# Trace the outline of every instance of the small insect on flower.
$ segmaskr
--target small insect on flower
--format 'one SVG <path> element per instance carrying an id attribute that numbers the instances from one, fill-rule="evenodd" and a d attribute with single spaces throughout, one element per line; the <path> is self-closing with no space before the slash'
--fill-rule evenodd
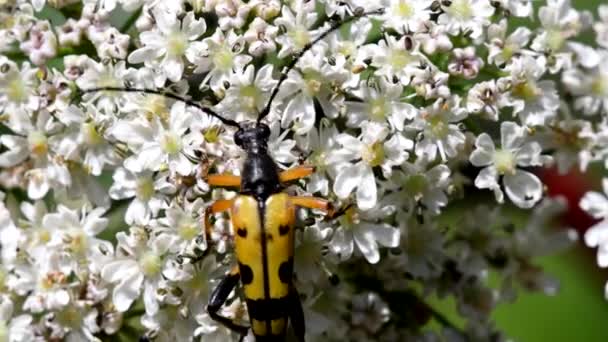
<path id="1" fill-rule="evenodd" d="M 381 10 L 366 12 L 357 8 L 353 14 L 342 19 L 330 21 L 329 27 L 312 40 L 304 45 L 284 69 L 265 106 L 255 121 L 238 122 L 220 115 L 211 109 L 177 95 L 150 89 L 107 87 L 82 90 L 86 93 L 112 91 L 141 92 L 165 96 L 199 109 L 229 126 L 235 127 L 234 142 L 247 153 L 239 176 L 227 174 L 211 174 L 206 176 L 206 181 L 210 186 L 239 188 L 239 194 L 231 199 L 219 199 L 207 208 L 205 215 L 205 232 L 210 242 L 211 228 L 210 219 L 213 214 L 230 212 L 233 229 L 237 265 L 222 279 L 211 294 L 207 309 L 210 317 L 244 337 L 251 328 L 257 341 L 284 341 L 289 320 L 298 341 L 304 341 L 305 331 L 304 315 L 299 295 L 293 283 L 296 207 L 321 210 L 330 218 L 337 216 L 330 202 L 325 199 L 307 196 L 291 196 L 284 191 L 286 183 L 311 175 L 316 169 L 312 166 L 302 165 L 280 172 L 277 164 L 269 154 L 268 144 L 270 136 L 270 127 L 261 121 L 270 113 L 271 106 L 282 84 L 303 55 L 322 39 L 345 24 L 366 16 L 382 14 Z M 240 281 L 242 285 L 251 325 L 243 326 L 218 313 Z"/>

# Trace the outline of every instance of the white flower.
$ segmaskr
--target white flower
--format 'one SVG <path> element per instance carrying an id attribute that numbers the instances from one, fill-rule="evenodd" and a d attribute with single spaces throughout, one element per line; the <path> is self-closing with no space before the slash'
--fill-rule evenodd
<path id="1" fill-rule="evenodd" d="M 592 115 L 600 113 L 608 114 L 608 63 L 600 63 L 597 67 L 587 71 L 576 68 L 570 69 L 564 72 L 562 76 L 562 81 L 567 87 L 570 92 L 577 97 L 574 103 L 575 109 L 580 110 L 587 115 Z M 603 61 L 608 58 L 608 51 L 603 51 L 600 55 Z"/>
<path id="2" fill-rule="evenodd" d="M 504 201 L 504 195 L 497 181 L 499 177 L 503 176 L 504 188 L 508 196 L 514 204 L 522 208 L 531 208 L 542 198 L 542 184 L 536 175 L 517 167 L 541 166 L 548 160 L 541 155 L 541 146 L 536 142 L 527 141 L 525 128 L 511 122 L 502 122 L 501 127 L 501 149 L 496 149 L 491 137 L 487 133 L 483 133 L 477 137 L 475 144 L 476 148 L 470 156 L 471 163 L 478 167 L 484 167 L 474 181 L 477 188 L 484 189 L 489 189 L 493 190 L 497 201 L 501 203 Z"/>
<path id="3" fill-rule="evenodd" d="M 180 80 L 182 76 L 184 68 L 184 57 L 189 55 L 189 50 L 194 49 L 194 44 L 191 44 L 206 31 L 206 25 L 204 19 L 195 19 L 193 12 L 189 12 L 181 21 L 177 18 L 159 11 L 154 13 L 157 21 L 156 29 L 141 33 L 140 40 L 145 46 L 134 51 L 129 55 L 128 60 L 131 63 L 140 63 L 145 62 L 152 66 L 160 68 L 169 80 L 176 82 Z"/>
<path id="4" fill-rule="evenodd" d="M 9 126 L 17 135 L 1 135 L 0 142 L 9 149 L 0 155 L 0 166 L 7 167 L 17 165 L 29 159 L 33 162 L 26 174 L 28 185 L 28 196 L 33 199 L 40 199 L 46 194 L 52 185 L 69 186 L 71 182 L 71 176 L 64 162 L 54 157 L 53 146 L 58 143 L 57 137 L 52 136 L 60 127 L 48 111 L 41 111 L 31 116 L 20 110 L 15 110 L 10 117 Z"/>
<path id="5" fill-rule="evenodd" d="M 147 120 L 143 118 L 122 121 L 113 128 L 112 134 L 129 145 L 135 154 L 125 160 L 125 167 L 131 171 L 138 172 L 145 170 L 156 171 L 167 168 L 172 172 L 176 172 L 181 175 L 189 175 L 192 171 L 194 166 L 188 156 L 193 156 L 193 148 L 190 144 L 191 138 L 186 133 L 195 117 L 182 103 L 175 103 L 171 108 L 168 120 L 164 121 L 158 118 Z"/>
<path id="6" fill-rule="evenodd" d="M 320 30 L 310 30 L 310 27 L 317 21 L 317 14 L 314 10 L 315 2 L 307 2 L 300 0 L 295 0 L 295 10 L 293 11 L 287 6 L 283 6 L 281 12 L 281 17 L 275 19 L 275 25 L 285 27 L 285 34 L 276 38 L 276 42 L 281 45 L 281 49 L 278 54 L 278 58 L 283 58 L 295 52 L 301 51 L 305 46 L 313 40 Z"/>
<path id="7" fill-rule="evenodd" d="M 608 179 L 604 178 L 602 183 L 604 194 L 597 192 L 589 192 L 584 195 L 580 202 L 580 207 L 588 213 L 595 219 L 601 220 L 601 221 L 592 226 L 585 234 L 584 238 L 586 245 L 593 248 L 597 247 L 597 262 L 600 267 L 608 267 L 608 200 L 605 195 L 608 194 Z M 606 292 L 606 296 L 608 299 L 608 285 L 607 283 Z"/>
<path id="8" fill-rule="evenodd" d="M 36 69 L 32 68 L 27 62 L 22 65 L 20 70 L 17 64 L 0 55 L 0 111 L 9 112 L 15 110 L 34 110 L 38 109 L 39 99 L 35 91 L 40 81 L 36 78 Z"/>
<path id="9" fill-rule="evenodd" d="M 513 107 L 513 113 L 519 116 L 523 124 L 533 126 L 543 125 L 549 123 L 556 114 L 560 105 L 560 101 L 554 81 L 548 80 L 541 80 L 546 70 L 546 59 L 543 57 L 536 58 L 529 56 L 523 56 L 514 60 L 509 68 L 511 75 L 511 88 L 510 97 L 507 104 Z"/>
<path id="10" fill-rule="evenodd" d="M 39 21 L 29 30 L 29 40 L 25 41 L 20 44 L 20 48 L 27 54 L 31 62 L 36 65 L 43 65 L 48 60 L 56 55 L 57 51 L 57 39 L 51 28 L 51 24 L 47 21 Z"/>
<path id="11" fill-rule="evenodd" d="M 162 271 L 166 262 L 165 257 L 169 247 L 170 239 L 158 238 L 148 238 L 143 230 L 136 228 L 132 228 L 128 235 L 124 232 L 120 232 L 116 235 L 117 243 L 115 260 L 109 262 L 102 268 L 101 273 L 103 279 L 115 285 L 112 295 L 112 301 L 118 311 L 123 312 L 127 311 L 131 305 L 140 295 L 143 287 L 143 300 L 147 314 L 153 315 L 158 311 L 157 290 L 163 281 Z"/>
<path id="12" fill-rule="evenodd" d="M 333 190 L 340 199 L 347 199 L 356 187 L 356 198 L 357 206 L 362 210 L 369 210 L 377 204 L 377 181 L 373 172 L 373 167 L 381 167 L 385 176 L 389 176 L 392 171 L 392 167 L 400 164 L 407 160 L 408 154 L 404 151 L 413 147 L 413 142 L 397 132 L 387 141 L 389 131 L 384 125 L 369 122 L 362 125 L 362 133 L 358 139 L 344 132 L 335 137 L 335 141 L 341 146 L 339 150 L 332 152 L 328 158 L 329 162 L 344 164 L 337 173 Z M 350 161 L 356 160 L 354 164 Z"/>
<path id="13" fill-rule="evenodd" d="M 147 171 L 139 173 L 133 173 L 123 168 L 118 168 L 113 175 L 114 184 L 110 187 L 109 192 L 111 198 L 117 200 L 133 198 L 125 214 L 125 222 L 129 224 L 135 223 L 140 224 L 144 224 L 151 218 L 157 215 L 158 211 L 167 206 L 166 195 L 174 192 L 175 186 L 167 181 L 166 176 L 162 173 L 153 178 L 153 172 Z"/>
<path id="14" fill-rule="evenodd" d="M 411 120 L 418 114 L 418 110 L 412 105 L 401 101 L 401 95 L 403 91 L 403 87 L 398 83 L 396 84 L 388 82 L 385 78 L 379 76 L 377 84 L 361 83 L 360 88 L 352 93 L 363 101 L 361 102 L 346 101 L 346 106 L 347 120 L 346 124 L 351 127 L 359 127 L 363 121 L 372 121 L 382 123 L 388 122 L 392 128 L 401 131 L 404 129 L 405 120 Z"/>
<path id="15" fill-rule="evenodd" d="M 306 134 L 313 126 L 316 119 L 316 113 L 314 103 L 316 99 L 321 106 L 325 115 L 330 118 L 337 117 L 343 105 L 344 98 L 342 94 L 336 94 L 334 90 L 344 84 L 348 79 L 348 74 L 343 66 L 346 61 L 339 57 L 334 65 L 330 64 L 325 56 L 327 52 L 326 46 L 319 45 L 311 50 L 301 58 L 298 67 L 299 71 L 294 69 L 288 74 L 288 78 L 281 90 L 281 97 L 285 98 L 286 105 L 281 120 L 282 127 L 286 128 L 293 123 L 292 129 L 298 134 Z"/>
<path id="16" fill-rule="evenodd" d="M 415 150 L 417 156 L 426 158 L 432 161 L 438 156 L 444 161 L 457 155 L 458 151 L 463 145 L 465 141 L 465 135 L 461 130 L 457 123 L 465 119 L 467 115 L 466 111 L 460 105 L 460 98 L 456 95 L 447 100 L 439 99 L 419 115 L 409 127 L 421 132 L 421 140 L 416 143 Z"/>
<path id="17" fill-rule="evenodd" d="M 298 281 L 302 284 L 317 283 L 324 274 L 324 259 L 325 249 L 333 229 L 328 227 L 306 226 L 299 236 L 299 243 L 296 248 L 295 254 L 294 267 L 297 271 L 298 277 Z"/>
<path id="18" fill-rule="evenodd" d="M 558 171 L 562 174 L 566 174 L 573 166 L 578 166 L 579 170 L 584 172 L 594 157 L 592 150 L 593 143 L 598 140 L 596 135 L 593 130 L 590 122 L 581 120 L 570 120 L 566 119 L 551 127 L 549 131 L 539 134 L 539 140 L 544 150 L 553 150 L 553 158 Z"/>
<path id="19" fill-rule="evenodd" d="M 279 29 L 275 26 L 269 24 L 261 18 L 256 17 L 249 26 L 248 30 L 244 33 L 243 38 L 249 43 L 248 52 L 253 56 L 260 56 L 265 53 L 274 52 L 276 49 L 275 39 L 278 33 Z"/>
<path id="20" fill-rule="evenodd" d="M 418 50 L 419 46 L 417 42 L 408 36 L 404 36 L 398 40 L 394 36 L 385 35 L 384 40 L 382 40 L 376 45 L 367 45 L 363 47 L 365 49 L 367 57 L 371 57 L 371 66 L 378 68 L 375 72 L 376 75 L 385 77 L 389 80 L 397 80 L 404 86 L 408 85 L 413 77 L 419 72 L 419 65 L 424 59 Z"/>
<path id="21" fill-rule="evenodd" d="M 104 254 L 99 251 L 111 251 L 113 246 L 107 241 L 96 238 L 97 235 L 104 231 L 108 224 L 108 219 L 101 217 L 107 209 L 103 208 L 96 208 L 87 212 L 84 207 L 81 213 L 63 206 L 59 206 L 56 213 L 50 213 L 45 215 L 42 221 L 42 226 L 52 233 L 49 243 L 49 247 L 55 247 L 60 248 L 68 255 L 73 257 L 75 261 L 82 263 L 88 263 L 87 267 L 93 272 L 99 272 L 103 260 L 99 258 Z"/>
<path id="22" fill-rule="evenodd" d="M 501 66 L 512 60 L 513 57 L 526 52 L 524 49 L 528 44 L 530 40 L 532 32 L 527 27 L 519 27 L 507 37 L 507 20 L 503 19 L 497 24 L 490 25 L 488 29 L 488 38 L 489 42 L 488 46 L 489 50 L 488 57 L 488 62 L 493 63 L 498 66 Z"/>
<path id="23" fill-rule="evenodd" d="M 0 297 L 0 338 L 2 341 L 13 342 L 40 341 L 40 338 L 36 337 L 32 325 L 33 321 L 33 317 L 27 314 L 15 315 L 13 302 L 5 294 Z"/>
<path id="24" fill-rule="evenodd" d="M 106 165 L 115 165 L 117 162 L 117 156 L 112 145 L 106 139 L 103 129 L 108 119 L 97 112 L 95 106 L 87 106 L 87 114 L 76 106 L 70 105 L 59 117 L 60 121 L 68 127 L 61 140 L 57 144 L 57 153 L 69 159 L 80 161 L 82 157 L 83 164 L 92 175 L 99 176 Z"/>
<path id="25" fill-rule="evenodd" d="M 500 109 L 507 105 L 506 87 L 506 79 L 500 79 L 497 81 L 493 80 L 476 83 L 469 91 L 467 97 L 466 106 L 467 110 L 473 113 L 478 113 L 494 121 L 498 121 Z"/>
<path id="26" fill-rule="evenodd" d="M 383 15 L 378 18 L 384 23 L 384 26 L 391 28 L 401 34 L 408 32 L 418 32 L 425 21 L 429 20 L 431 12 L 431 0 L 382 0 L 383 6 L 387 8 Z"/>
<path id="27" fill-rule="evenodd" d="M 130 40 L 130 35 L 120 33 L 115 27 L 110 27 L 95 37 L 99 40 L 95 42 L 96 44 L 97 52 L 100 58 L 126 59 Z"/>
<path id="28" fill-rule="evenodd" d="M 329 244 L 330 251 L 335 254 L 342 260 L 346 260 L 350 258 L 355 250 L 355 246 L 368 262 L 374 264 L 380 260 L 379 245 L 386 247 L 394 247 L 398 246 L 400 237 L 400 230 L 383 221 L 394 212 L 394 207 L 380 204 L 366 211 L 361 211 L 354 208 L 349 208 L 346 212 L 339 220 L 340 225 L 335 231 Z"/>
<path id="29" fill-rule="evenodd" d="M 273 65 L 265 65 L 255 72 L 255 65 L 249 65 L 243 70 L 236 70 L 230 77 L 228 81 L 230 86 L 226 91 L 225 96 L 217 106 L 218 111 L 239 122 L 247 120 L 255 120 L 257 116 L 264 108 L 270 96 L 270 93 L 277 81 L 272 77 Z"/>
<path id="30" fill-rule="evenodd" d="M 338 134 L 337 128 L 332 124 L 330 124 L 328 119 L 323 119 L 318 128 L 313 128 L 305 135 L 295 135 L 297 145 L 304 151 L 310 151 L 306 161 L 315 167 L 315 172 L 309 178 L 306 185 L 307 191 L 311 193 L 319 193 L 327 197 L 329 190 L 329 181 L 328 176 L 335 177 L 337 164 L 329 163 L 328 158 L 331 154 L 333 149 L 337 147 L 335 139 Z"/>
<path id="31" fill-rule="evenodd" d="M 162 239 L 169 239 L 169 251 L 173 253 L 178 253 L 185 250 L 190 245 L 194 244 L 198 245 L 197 238 L 202 234 L 201 225 L 202 219 L 201 214 L 204 208 L 202 199 L 198 198 L 194 202 L 186 204 L 184 208 L 174 204 L 165 210 L 165 216 L 152 223 L 155 231 Z"/>
<path id="32" fill-rule="evenodd" d="M 567 69 L 571 66 L 573 57 L 576 56 L 579 63 L 588 68 L 596 66 L 600 62 L 600 58 L 592 48 L 587 47 L 580 43 L 572 42 L 568 40 L 578 34 L 584 27 L 586 18 L 580 13 L 571 7 L 570 0 L 548 0 L 546 6 L 541 7 L 538 12 L 539 18 L 543 28 L 533 41 L 531 47 L 535 51 L 542 52 L 551 57 L 553 62 L 549 66 L 549 70 L 553 73 L 563 69 Z"/>
<path id="33" fill-rule="evenodd" d="M 608 49 L 608 5 L 600 5 L 598 8 L 598 13 L 600 17 L 601 21 L 594 23 L 593 27 L 596 33 L 596 42 L 601 46 Z"/>
<path id="34" fill-rule="evenodd" d="M 89 58 L 83 61 L 78 61 L 81 66 L 86 68 L 80 77 L 76 79 L 77 86 L 81 89 L 89 89 L 105 87 L 123 87 L 123 80 L 127 74 L 126 64 L 123 60 L 115 64 L 107 64 L 96 62 Z M 88 102 L 95 103 L 99 110 L 104 113 L 116 113 L 122 106 L 123 96 L 120 92 L 105 91 L 101 92 L 91 93 L 83 95 L 83 100 Z"/>
<path id="35" fill-rule="evenodd" d="M 438 16 L 438 23 L 446 25 L 448 32 L 453 35 L 461 33 L 468 33 L 474 39 L 479 38 L 483 32 L 482 29 L 490 23 L 489 19 L 494 12 L 494 8 L 488 0 L 454 0 L 447 2 L 442 2 L 443 13 Z"/>
<path id="36" fill-rule="evenodd" d="M 212 36 L 204 39 L 200 42 L 194 42 L 191 49 L 185 52 L 188 60 L 196 66 L 194 72 L 197 73 L 207 72 L 205 79 L 201 84 L 201 88 L 208 83 L 215 92 L 224 89 L 224 81 L 229 81 L 234 70 L 244 70 L 246 65 L 252 60 L 251 56 L 241 53 L 244 49 L 244 37 L 237 35 L 232 29 L 226 33 L 220 30 L 216 30 Z"/>
<path id="37" fill-rule="evenodd" d="M 392 192 L 386 195 L 386 200 L 397 207 L 404 207 L 407 213 L 416 214 L 416 204 L 420 203 L 429 212 L 436 215 L 440 213 L 441 208 L 448 204 L 447 189 L 450 183 L 450 176 L 451 170 L 444 164 L 439 164 L 431 167 L 427 161 L 423 159 L 419 159 L 414 163 L 404 162 L 402 166 L 404 172 L 395 172 L 390 180 L 391 184 L 387 186 L 387 190 L 395 189 Z"/>
<path id="38" fill-rule="evenodd" d="M 463 49 L 457 48 L 453 50 L 453 57 L 454 57 L 448 66 L 448 70 L 450 74 L 460 76 L 466 79 L 472 79 L 476 78 L 478 74 L 480 69 L 484 66 L 484 62 L 480 57 L 476 56 L 476 52 L 474 47 L 470 46 Z"/>

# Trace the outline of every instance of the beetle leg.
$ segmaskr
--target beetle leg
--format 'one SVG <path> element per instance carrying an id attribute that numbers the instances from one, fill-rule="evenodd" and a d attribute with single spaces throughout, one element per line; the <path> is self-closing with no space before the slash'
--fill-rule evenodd
<path id="1" fill-rule="evenodd" d="M 289 315 L 291 323 L 293 330 L 298 342 L 305 342 L 305 322 L 303 309 L 298 292 L 293 285 L 289 295 Z"/>
<path id="2" fill-rule="evenodd" d="M 280 182 L 284 183 L 287 182 L 299 179 L 306 177 L 310 175 L 315 172 L 315 167 L 310 165 L 300 165 L 295 167 L 281 172 L 279 175 Z"/>
<path id="3" fill-rule="evenodd" d="M 236 267 L 224 278 L 223 278 L 211 294 L 207 307 L 207 311 L 212 319 L 220 323 L 229 329 L 238 333 L 242 336 L 247 334 L 250 327 L 239 325 L 229 318 L 221 315 L 217 313 L 227 300 L 229 295 L 234 289 L 238 283 L 240 277 L 238 272 L 238 268 Z"/>
<path id="4" fill-rule="evenodd" d="M 205 177 L 206 182 L 211 186 L 220 187 L 240 187 L 241 181 L 241 177 L 229 174 L 210 174 Z"/>
<path id="5" fill-rule="evenodd" d="M 223 200 L 218 200 L 214 202 L 206 209 L 205 214 L 204 221 L 205 227 L 205 234 L 208 242 L 210 241 L 210 237 L 212 229 L 213 228 L 210 222 L 211 215 L 221 212 L 228 211 L 232 206 L 234 199 L 225 200 L 227 199 L 221 199 Z"/>
<path id="6" fill-rule="evenodd" d="M 309 196 L 293 196 L 289 198 L 293 205 L 305 208 L 313 209 L 317 209 L 325 212 L 327 216 L 332 217 L 336 214 L 332 204 L 328 200 L 320 198 Z"/>

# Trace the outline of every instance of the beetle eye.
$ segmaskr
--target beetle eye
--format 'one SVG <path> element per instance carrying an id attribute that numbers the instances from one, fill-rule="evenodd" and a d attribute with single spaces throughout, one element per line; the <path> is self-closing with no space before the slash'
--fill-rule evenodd
<path id="1" fill-rule="evenodd" d="M 269 138 L 270 134 L 270 130 L 268 126 L 263 124 L 260 124 L 257 128 L 257 133 L 259 137 L 266 140 Z"/>

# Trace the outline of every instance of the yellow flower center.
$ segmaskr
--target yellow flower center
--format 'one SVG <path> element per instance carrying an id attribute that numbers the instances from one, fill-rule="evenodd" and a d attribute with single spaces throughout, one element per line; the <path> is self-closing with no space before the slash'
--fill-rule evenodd
<path id="1" fill-rule="evenodd" d="M 426 119 L 430 126 L 429 131 L 433 137 L 441 139 L 447 137 L 449 130 L 449 126 L 448 124 L 441 115 L 430 115 L 426 117 Z"/>
<path id="2" fill-rule="evenodd" d="M 309 158 L 310 162 L 314 165 L 317 171 L 317 172 L 321 172 L 325 171 L 327 165 L 326 164 L 326 153 L 323 151 L 314 151 Z"/>
<path id="3" fill-rule="evenodd" d="M 43 132 L 39 131 L 33 131 L 29 133 L 29 134 L 27 139 L 31 153 L 35 155 L 40 156 L 46 155 L 48 148 L 48 142 L 47 138 Z"/>
<path id="4" fill-rule="evenodd" d="M 413 6 L 408 2 L 410 1 L 400 1 L 395 7 L 394 5 L 393 11 L 396 15 L 404 18 L 408 18 L 412 16 L 414 14 L 414 10 Z"/>
<path id="5" fill-rule="evenodd" d="M 411 194 L 417 199 L 421 197 L 428 186 L 428 182 L 427 178 L 420 174 L 416 174 L 407 178 L 407 179 L 404 185 L 404 189 Z"/>
<path id="6" fill-rule="evenodd" d="M 308 96 L 314 96 L 318 94 L 321 90 L 323 85 L 323 79 L 320 73 L 313 71 L 308 71 L 304 73 L 303 77 L 305 84 L 305 91 Z"/>
<path id="7" fill-rule="evenodd" d="M 139 178 L 137 181 L 136 190 L 136 194 L 138 198 L 144 201 L 148 201 L 154 194 L 154 184 L 152 179 L 148 178 Z"/>
<path id="8" fill-rule="evenodd" d="M 182 32 L 178 31 L 173 33 L 168 37 L 167 44 L 167 54 L 172 57 L 178 57 L 183 56 L 186 50 L 188 43 L 188 39 Z"/>
<path id="9" fill-rule="evenodd" d="M 216 51 L 213 56 L 213 62 L 216 67 L 222 71 L 228 71 L 232 69 L 234 56 L 233 52 L 227 47 L 223 46 Z"/>
<path id="10" fill-rule="evenodd" d="M 388 110 L 385 98 L 376 98 L 378 99 L 374 99 L 369 102 L 369 109 L 370 115 L 373 120 L 380 121 L 384 121 L 388 113 Z"/>
<path id="11" fill-rule="evenodd" d="M 451 16 L 456 17 L 460 19 L 472 19 L 474 11 L 469 0 L 453 0 L 450 6 L 446 10 Z"/>
<path id="12" fill-rule="evenodd" d="M 293 40 L 295 44 L 297 49 L 299 50 L 305 47 L 311 41 L 311 37 L 307 28 L 301 27 L 299 27 L 289 33 L 289 35 Z"/>
<path id="13" fill-rule="evenodd" d="M 27 99 L 27 91 L 26 86 L 24 81 L 19 77 L 18 73 L 15 78 L 8 82 L 8 85 L 6 91 L 7 96 L 12 102 L 19 103 L 25 102 Z"/>
<path id="14" fill-rule="evenodd" d="M 80 327 L 82 320 L 82 316 L 81 312 L 72 306 L 69 306 L 64 309 L 56 313 L 56 319 L 62 326 L 75 328 Z"/>
<path id="15" fill-rule="evenodd" d="M 360 218 L 359 213 L 356 208 L 350 206 L 340 218 L 339 221 L 340 221 L 340 225 L 345 228 L 350 228 L 354 225 L 360 223 Z"/>
<path id="16" fill-rule="evenodd" d="M 36 240 L 39 245 L 41 245 L 45 244 L 49 242 L 51 238 L 51 234 L 49 230 L 48 229 L 40 228 L 36 230 L 36 235 L 35 233 Z"/>
<path id="17" fill-rule="evenodd" d="M 203 134 L 204 140 L 209 143 L 216 143 L 219 141 L 220 135 L 222 128 L 218 126 L 214 126 L 204 131 Z"/>
<path id="18" fill-rule="evenodd" d="M 95 126 L 93 123 L 84 123 L 81 127 L 81 133 L 85 143 L 86 144 L 90 146 L 95 146 L 101 144 L 104 140 L 102 136 L 100 135 Z"/>
<path id="19" fill-rule="evenodd" d="M 139 263 L 143 273 L 147 276 L 153 276 L 159 273 L 161 269 L 161 258 L 157 255 L 152 252 L 147 252 L 140 258 Z"/>
<path id="20" fill-rule="evenodd" d="M 349 41 L 342 41 L 344 42 L 340 42 L 338 50 L 339 53 L 345 56 L 351 56 L 355 53 L 356 49 L 356 45 L 353 42 Z"/>
<path id="21" fill-rule="evenodd" d="M 412 62 L 412 57 L 408 51 L 396 49 L 392 49 L 389 51 L 388 58 L 389 63 L 395 70 L 403 69 Z"/>
<path id="22" fill-rule="evenodd" d="M 0 342 L 9 342 L 9 331 L 6 321 L 0 320 Z"/>
<path id="23" fill-rule="evenodd" d="M 541 91 L 533 81 L 527 81 L 513 85 L 512 94 L 517 97 L 526 101 L 531 101 L 535 99 L 540 95 Z"/>
<path id="24" fill-rule="evenodd" d="M 185 240 L 191 240 L 195 238 L 196 238 L 200 231 L 199 227 L 195 221 L 189 218 L 183 218 L 180 223 L 179 221 L 178 228 L 178 233 L 181 238 Z"/>
<path id="25" fill-rule="evenodd" d="M 156 95 L 146 95 L 142 105 L 143 109 L 147 112 L 157 116 L 163 121 L 168 121 L 169 117 L 169 110 L 168 110 L 165 97 Z M 150 117 L 149 120 L 152 120 L 152 117 Z"/>
<path id="26" fill-rule="evenodd" d="M 255 112 L 261 99 L 261 93 L 258 88 L 253 85 L 249 85 L 241 88 L 240 91 L 240 96 L 241 94 L 240 100 L 242 108 L 248 112 Z"/>
<path id="27" fill-rule="evenodd" d="M 181 151 L 182 146 L 180 138 L 177 134 L 170 132 L 165 132 L 161 138 L 160 144 L 164 152 L 171 155 L 175 155 Z"/>
<path id="28" fill-rule="evenodd" d="M 86 235 L 81 231 L 76 231 L 66 237 L 65 242 L 67 243 L 69 251 L 77 255 L 81 255 L 86 253 L 88 245 L 88 240 Z"/>
<path id="29" fill-rule="evenodd" d="M 608 97 L 608 77 L 606 76 L 601 75 L 597 77 L 596 77 L 592 83 L 591 86 L 591 92 L 595 95 L 603 97 Z"/>
<path id="30" fill-rule="evenodd" d="M 497 149 L 494 154 L 493 158 L 494 164 L 499 174 L 503 175 L 506 174 L 511 174 L 515 173 L 516 163 L 514 154 L 510 151 L 501 149 Z"/>
<path id="31" fill-rule="evenodd" d="M 562 32 L 558 30 L 548 30 L 547 33 L 547 45 L 549 49 L 553 52 L 555 52 L 560 51 L 563 47 L 566 41 L 566 38 Z"/>
<path id="32" fill-rule="evenodd" d="M 366 147 L 367 148 L 363 151 L 362 158 L 369 166 L 374 167 L 381 165 L 385 158 L 385 153 L 383 144 L 380 142 L 376 142 Z"/>

